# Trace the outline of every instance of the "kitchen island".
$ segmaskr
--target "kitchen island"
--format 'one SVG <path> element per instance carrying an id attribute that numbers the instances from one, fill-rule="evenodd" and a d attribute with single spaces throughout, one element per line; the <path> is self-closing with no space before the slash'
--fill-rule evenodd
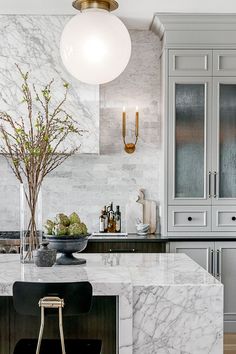
<path id="1" fill-rule="evenodd" d="M 12 287 L 15 280 L 44 282 L 80 281 L 87 280 L 92 283 L 95 296 L 115 296 L 117 300 L 117 346 L 120 354 L 150 354 L 179 353 L 204 354 L 208 353 L 217 354 L 223 354 L 223 285 L 187 256 L 183 254 L 104 254 L 82 254 L 77 256 L 87 259 L 87 264 L 83 266 L 55 266 L 51 268 L 38 268 L 33 265 L 20 265 L 19 255 L 0 255 L 0 297 L 12 296 Z"/>

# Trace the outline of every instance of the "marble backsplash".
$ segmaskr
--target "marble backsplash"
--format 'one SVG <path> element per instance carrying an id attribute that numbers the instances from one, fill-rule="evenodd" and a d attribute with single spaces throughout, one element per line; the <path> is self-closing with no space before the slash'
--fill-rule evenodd
<path id="1" fill-rule="evenodd" d="M 80 154 L 72 157 L 46 178 L 43 188 L 43 211 L 44 219 L 53 216 L 58 212 L 69 213 L 73 211 L 78 211 L 83 221 L 87 223 L 90 231 L 98 231 L 98 218 L 101 208 L 111 201 L 121 206 L 122 222 L 125 226 L 124 214 L 126 201 L 140 188 L 144 188 L 146 197 L 157 201 L 161 199 L 162 159 L 161 125 L 160 110 L 160 62 L 159 58 L 161 50 L 159 38 L 149 31 L 134 31 L 130 32 L 132 40 L 132 55 L 130 63 L 122 75 L 112 82 L 100 87 L 100 154 Z M 17 182 L 4 158 L 0 158 L 0 230 L 17 230 L 19 226 L 19 191 Z M 126 106 L 128 114 L 127 127 L 128 140 L 134 140 L 134 126 L 135 108 L 138 104 L 140 112 L 140 136 L 135 154 L 130 155 L 124 152 L 121 134 L 121 121 L 122 107 Z"/>

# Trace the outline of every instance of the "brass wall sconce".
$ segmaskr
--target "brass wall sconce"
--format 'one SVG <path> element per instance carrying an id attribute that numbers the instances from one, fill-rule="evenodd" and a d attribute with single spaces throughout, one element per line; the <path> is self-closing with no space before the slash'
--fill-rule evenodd
<path id="1" fill-rule="evenodd" d="M 138 107 L 136 107 L 135 122 L 135 142 L 133 143 L 126 143 L 126 114 L 125 107 L 123 107 L 122 122 L 122 133 L 124 145 L 124 150 L 128 153 L 130 154 L 134 152 L 135 150 L 138 139 L 139 131 L 139 114 Z"/>

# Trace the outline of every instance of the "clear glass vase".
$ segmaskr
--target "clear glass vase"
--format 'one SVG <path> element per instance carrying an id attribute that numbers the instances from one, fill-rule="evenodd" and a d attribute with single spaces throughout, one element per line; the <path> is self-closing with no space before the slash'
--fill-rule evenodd
<path id="1" fill-rule="evenodd" d="M 41 189 L 37 190 L 30 190 L 28 184 L 21 184 L 20 187 L 20 257 L 21 263 L 34 263 L 35 253 L 37 251 L 42 241 L 42 200 Z"/>

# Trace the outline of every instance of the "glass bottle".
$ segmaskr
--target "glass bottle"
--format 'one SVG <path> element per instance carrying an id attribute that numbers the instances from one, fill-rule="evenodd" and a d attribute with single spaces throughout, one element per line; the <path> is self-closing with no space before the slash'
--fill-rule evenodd
<path id="1" fill-rule="evenodd" d="M 115 232 L 120 233 L 121 231 L 121 218 L 120 207 L 118 206 L 116 206 L 115 219 Z"/>
<path id="2" fill-rule="evenodd" d="M 103 211 L 104 225 L 104 232 L 106 233 L 108 230 L 108 218 L 107 209 L 105 205 Z"/>
<path id="3" fill-rule="evenodd" d="M 115 231 L 115 215 L 113 209 L 113 203 L 111 202 L 109 207 L 108 226 L 108 232 L 110 233 L 114 233 Z"/>
<path id="4" fill-rule="evenodd" d="M 101 214 L 99 218 L 99 231 L 100 233 L 104 233 L 104 229 L 106 228 L 104 228 L 105 224 L 105 221 L 103 215 L 103 211 L 102 209 Z"/>

